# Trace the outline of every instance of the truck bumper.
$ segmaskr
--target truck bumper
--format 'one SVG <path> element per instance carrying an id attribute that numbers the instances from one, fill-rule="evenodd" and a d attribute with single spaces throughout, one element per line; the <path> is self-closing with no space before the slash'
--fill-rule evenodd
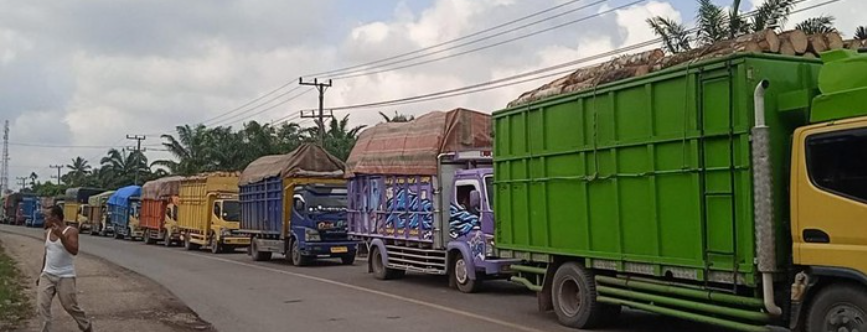
<path id="1" fill-rule="evenodd" d="M 246 237 L 241 237 L 233 236 L 231 237 L 223 237 L 221 242 L 225 245 L 238 246 L 249 246 L 250 244 L 250 238 Z"/>
<path id="2" fill-rule="evenodd" d="M 499 276 L 506 277 L 514 274 L 510 267 L 512 265 L 521 263 L 521 260 L 515 259 L 501 259 L 491 258 L 477 263 L 477 270 L 484 273 L 489 276 Z"/>
<path id="3" fill-rule="evenodd" d="M 309 242 L 301 248 L 302 255 L 307 256 L 329 256 L 336 257 L 348 255 L 353 255 L 356 253 L 358 246 L 357 242 L 351 241 L 343 241 L 341 242 Z"/>

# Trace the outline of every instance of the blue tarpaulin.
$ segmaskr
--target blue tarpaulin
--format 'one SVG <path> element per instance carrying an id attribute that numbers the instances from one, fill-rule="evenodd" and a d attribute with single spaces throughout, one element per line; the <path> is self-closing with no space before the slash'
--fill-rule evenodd
<path id="1" fill-rule="evenodd" d="M 118 189 L 109 199 L 107 203 L 110 205 L 114 205 L 124 207 L 129 207 L 129 202 L 131 197 L 139 197 L 141 194 L 141 186 L 129 186 Z"/>

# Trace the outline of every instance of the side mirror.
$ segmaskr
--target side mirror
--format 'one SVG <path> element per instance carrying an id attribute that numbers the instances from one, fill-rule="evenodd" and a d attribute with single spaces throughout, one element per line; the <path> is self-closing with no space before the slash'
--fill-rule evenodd
<path id="1" fill-rule="evenodd" d="M 481 195 L 479 191 L 477 190 L 472 190 L 470 193 L 470 201 L 469 203 L 471 208 L 478 209 L 480 208 L 481 204 Z"/>

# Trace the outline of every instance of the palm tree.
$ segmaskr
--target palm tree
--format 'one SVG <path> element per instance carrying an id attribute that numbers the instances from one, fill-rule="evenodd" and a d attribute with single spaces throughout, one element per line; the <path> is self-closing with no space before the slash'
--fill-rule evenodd
<path id="1" fill-rule="evenodd" d="M 390 117 L 384 113 L 380 112 L 379 113 L 383 119 L 387 122 L 408 122 L 414 120 L 414 116 L 410 115 L 399 114 L 396 110 L 393 115 L 395 116 Z"/>
<path id="2" fill-rule="evenodd" d="M 654 33 L 662 39 L 664 49 L 670 53 L 678 53 L 687 51 L 691 49 L 689 37 L 687 29 L 683 25 L 676 22 L 674 20 L 662 17 L 656 17 L 648 19 L 647 22 L 654 31 Z"/>
<path id="3" fill-rule="evenodd" d="M 241 133 L 237 133 L 232 131 L 231 127 L 217 127 L 209 130 L 206 136 L 207 141 L 205 153 L 207 157 L 207 161 L 204 168 L 205 171 L 239 171 L 259 156 L 254 153 L 247 152 L 254 147 L 244 143 Z"/>
<path id="4" fill-rule="evenodd" d="M 357 139 L 358 133 L 367 126 L 358 126 L 349 128 L 349 115 L 347 114 L 340 121 L 333 117 L 328 125 L 328 129 L 325 133 L 324 142 L 324 147 L 329 153 L 342 160 L 346 160 Z M 318 142 L 318 127 L 306 128 L 307 140 L 313 142 Z"/>
<path id="5" fill-rule="evenodd" d="M 277 129 L 275 138 L 277 143 L 278 149 L 281 153 L 287 153 L 296 149 L 305 139 L 304 134 L 306 133 L 301 128 L 299 124 L 292 122 L 284 124 Z"/>
<path id="6" fill-rule="evenodd" d="M 722 8 L 713 4 L 710 0 L 699 0 L 699 8 L 696 20 L 698 23 L 698 28 L 696 35 L 698 42 L 705 45 L 712 44 L 730 37 L 730 33 L 728 27 L 730 21 Z"/>
<path id="7" fill-rule="evenodd" d="M 860 26 L 856 28 L 856 31 L 854 35 L 854 38 L 859 40 L 863 40 L 867 39 L 867 26 Z"/>
<path id="8" fill-rule="evenodd" d="M 65 176 L 64 182 L 74 187 L 83 186 L 87 180 L 87 176 L 90 172 L 92 168 L 88 163 L 88 161 L 79 156 L 73 159 L 71 164 L 67 164 L 66 168 L 70 170 Z"/>
<path id="9" fill-rule="evenodd" d="M 809 18 L 801 22 L 796 25 L 796 29 L 801 30 L 807 34 L 816 34 L 836 32 L 837 31 L 833 24 L 835 18 L 831 16 L 824 15 L 819 17 Z"/>
<path id="10" fill-rule="evenodd" d="M 102 158 L 101 163 L 103 169 L 107 169 L 106 171 L 110 177 L 111 181 L 109 182 L 113 188 L 134 184 L 136 177 L 145 178 L 150 172 L 148 165 L 146 156 L 140 151 L 135 151 L 128 153 L 120 151 L 116 149 L 112 149 L 108 151 L 107 156 Z"/>
<path id="11" fill-rule="evenodd" d="M 208 145 L 208 130 L 205 126 L 201 124 L 195 127 L 191 127 L 187 125 L 175 127 L 179 138 L 169 135 L 161 135 L 164 141 L 163 145 L 176 160 L 158 160 L 153 164 L 167 168 L 172 174 L 183 175 L 194 175 L 203 172 L 208 162 L 208 157 L 206 152 Z"/>
<path id="12" fill-rule="evenodd" d="M 757 8 L 752 20 L 752 31 L 760 31 L 768 28 L 772 28 L 778 26 L 783 26 L 786 22 L 795 4 L 795 0 L 767 0 Z"/>

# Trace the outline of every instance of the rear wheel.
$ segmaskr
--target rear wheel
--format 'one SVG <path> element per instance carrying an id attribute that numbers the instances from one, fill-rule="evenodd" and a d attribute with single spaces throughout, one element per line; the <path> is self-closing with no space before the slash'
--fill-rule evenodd
<path id="1" fill-rule="evenodd" d="M 481 287 L 482 282 L 480 278 L 472 279 L 469 275 L 469 265 L 464 258 L 462 254 L 458 253 L 453 261 L 450 276 L 459 290 L 465 293 L 476 293 Z"/>
<path id="2" fill-rule="evenodd" d="M 850 284 L 841 284 L 837 285 L 831 285 L 820 291 L 813 302 L 808 313 L 806 328 L 806 332 L 847 331 L 867 331 L 867 290 L 861 286 Z"/>
<path id="3" fill-rule="evenodd" d="M 371 267 L 375 278 L 382 280 L 388 280 L 400 278 L 404 276 L 405 272 L 406 271 L 387 268 L 383 262 L 383 257 L 378 247 L 374 247 L 371 249 L 370 260 Z"/>
<path id="4" fill-rule="evenodd" d="M 310 257 L 302 255 L 300 247 L 299 241 L 293 239 L 290 245 L 291 251 L 290 255 L 292 264 L 299 267 L 304 266 L 310 265 L 312 261 Z"/>
<path id="5" fill-rule="evenodd" d="M 620 312 L 620 307 L 608 305 L 597 302 L 597 292 L 593 273 L 582 266 L 573 262 L 569 262 L 560 266 L 554 276 L 552 287 L 552 295 L 554 310 L 561 324 L 572 328 L 587 329 L 597 328 L 615 320 Z"/>
<path id="6" fill-rule="evenodd" d="M 270 252 L 265 252 L 259 251 L 258 245 L 257 245 L 255 240 L 253 240 L 250 247 L 249 247 L 248 251 L 254 261 L 267 261 L 271 259 L 272 257 L 272 253 Z"/>

